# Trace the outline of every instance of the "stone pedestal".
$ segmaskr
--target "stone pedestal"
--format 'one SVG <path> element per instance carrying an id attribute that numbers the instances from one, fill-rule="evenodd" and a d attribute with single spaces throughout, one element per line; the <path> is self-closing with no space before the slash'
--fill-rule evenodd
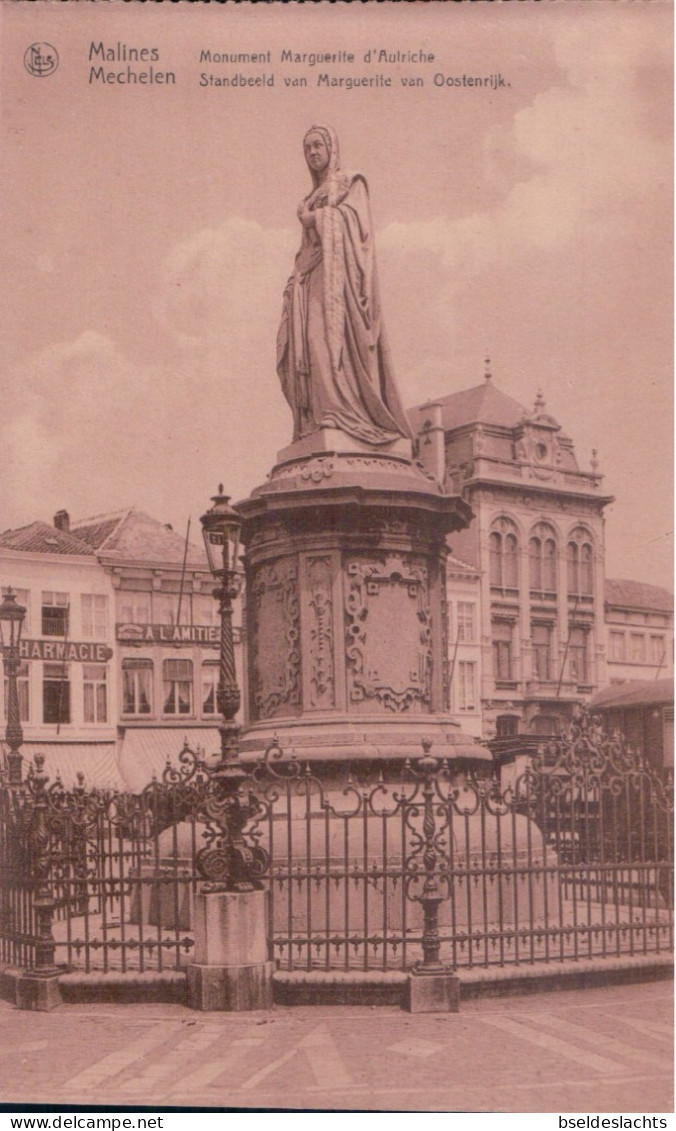
<path id="1" fill-rule="evenodd" d="M 444 971 L 432 972 L 416 969 L 409 973 L 405 996 L 405 1008 L 412 1013 L 451 1012 L 458 1012 L 460 1005 L 460 986 L 459 979 L 453 973 Z"/>
<path id="2" fill-rule="evenodd" d="M 267 960 L 265 892 L 261 891 L 241 892 L 202 891 L 196 893 L 192 917 L 195 936 L 195 962 L 187 968 L 190 1007 L 206 1011 L 215 1010 L 245 1011 L 272 1008 L 272 975 L 275 964 Z"/>
<path id="3" fill-rule="evenodd" d="M 449 669 L 446 621 L 445 564 L 448 533 L 466 527 L 472 511 L 460 497 L 449 495 L 406 453 L 406 441 L 388 451 L 365 450 L 341 434 L 325 429 L 283 450 L 266 484 L 237 506 L 244 519 L 242 539 L 246 547 L 246 717 L 239 747 L 243 760 L 260 757 L 276 733 L 283 751 L 304 760 L 348 762 L 398 761 L 422 754 L 422 738 L 432 739 L 434 756 L 492 762 L 490 753 L 461 732 L 449 715 Z"/>

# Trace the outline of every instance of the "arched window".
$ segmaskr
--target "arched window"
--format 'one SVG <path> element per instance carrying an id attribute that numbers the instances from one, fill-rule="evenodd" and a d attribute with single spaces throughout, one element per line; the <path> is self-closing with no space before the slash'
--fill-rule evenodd
<path id="1" fill-rule="evenodd" d="M 529 582 L 531 592 L 555 594 L 557 589 L 557 552 L 555 531 L 546 523 L 539 523 L 533 530 L 529 543 Z"/>
<path id="2" fill-rule="evenodd" d="M 493 531 L 489 537 L 490 579 L 490 585 L 500 587 L 502 584 L 502 536 L 499 532 Z"/>
<path id="3" fill-rule="evenodd" d="M 518 543 L 516 535 L 512 533 L 507 533 L 504 538 L 503 545 L 503 583 L 506 588 L 518 588 Z"/>
<path id="4" fill-rule="evenodd" d="M 580 579 L 580 592 L 584 595 L 591 595 L 593 586 L 592 583 L 592 548 L 590 544 L 585 542 L 580 546 L 580 567 L 579 571 Z"/>
<path id="5" fill-rule="evenodd" d="M 593 592 L 593 545 L 591 533 L 585 527 L 576 527 L 571 533 L 568 543 L 567 552 L 567 586 L 569 595 L 578 596 L 591 596 Z"/>
<path id="6" fill-rule="evenodd" d="M 519 585 L 518 554 L 518 537 L 515 525 L 511 520 L 503 517 L 495 521 L 489 536 L 489 569 L 490 583 L 492 587 L 504 589 L 518 589 Z"/>

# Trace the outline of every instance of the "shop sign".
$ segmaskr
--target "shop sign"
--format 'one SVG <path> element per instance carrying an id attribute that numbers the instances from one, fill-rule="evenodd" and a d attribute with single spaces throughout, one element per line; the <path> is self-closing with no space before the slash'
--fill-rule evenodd
<path id="1" fill-rule="evenodd" d="M 128 643 L 175 644 L 188 644 L 208 646 L 218 646 L 220 639 L 220 626 L 190 625 L 175 625 L 123 623 L 117 623 L 116 628 L 116 637 L 118 641 Z"/>
<path id="2" fill-rule="evenodd" d="M 106 663 L 113 655 L 112 649 L 103 643 L 95 642 L 78 642 L 35 640 L 26 639 L 20 642 L 20 658 L 24 660 L 38 660 L 67 662 L 74 661 L 96 663 Z"/>

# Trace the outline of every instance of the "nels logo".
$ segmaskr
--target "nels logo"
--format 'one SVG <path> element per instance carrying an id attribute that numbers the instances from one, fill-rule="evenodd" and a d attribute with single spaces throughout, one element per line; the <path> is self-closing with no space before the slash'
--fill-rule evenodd
<path id="1" fill-rule="evenodd" d="M 37 42 L 30 45 L 26 50 L 24 56 L 24 65 L 29 74 L 35 77 L 47 77 L 55 72 L 59 63 L 58 53 L 52 45 L 45 42 Z"/>

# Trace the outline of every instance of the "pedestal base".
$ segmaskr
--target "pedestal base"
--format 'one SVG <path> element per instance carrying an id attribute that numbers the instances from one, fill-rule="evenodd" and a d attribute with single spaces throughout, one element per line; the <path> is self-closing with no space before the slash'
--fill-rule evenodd
<path id="1" fill-rule="evenodd" d="M 272 1007 L 272 978 L 274 963 L 267 960 L 266 896 L 264 891 L 237 892 L 227 891 L 212 891 L 201 889 L 196 893 L 193 912 L 195 939 L 195 962 L 187 968 L 189 1005 L 193 1008 L 205 1011 L 239 1011 L 268 1009 Z"/>
<path id="2" fill-rule="evenodd" d="M 243 966 L 231 967 L 210 966 L 193 964 L 187 967 L 188 989 L 188 1001 L 191 1008 L 206 1011 L 246 1011 L 271 1009 L 273 1004 L 272 977 L 275 965 L 272 961 Z"/>
<path id="3" fill-rule="evenodd" d="M 442 972 L 427 973 L 415 970 L 409 973 L 405 997 L 405 1008 L 412 1013 L 453 1012 L 459 1012 L 460 1004 L 459 990 L 460 986 L 459 979 L 452 973 Z"/>
<path id="4" fill-rule="evenodd" d="M 62 1004 L 62 998 L 59 983 L 59 974 L 44 976 L 25 974 L 17 979 L 16 986 L 16 1004 L 19 1009 L 38 1011 L 50 1011 Z"/>

